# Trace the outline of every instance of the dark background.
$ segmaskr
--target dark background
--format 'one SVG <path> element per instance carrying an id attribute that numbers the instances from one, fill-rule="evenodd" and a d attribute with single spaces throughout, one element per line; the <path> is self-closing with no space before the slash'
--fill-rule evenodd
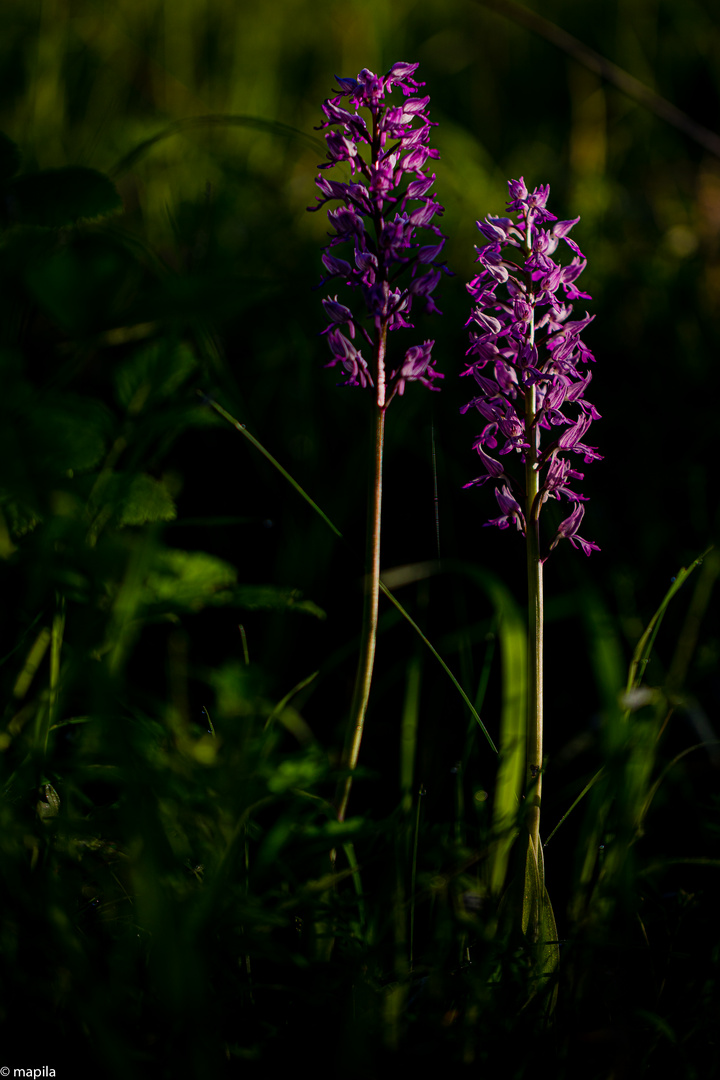
<path id="1" fill-rule="evenodd" d="M 444 317 L 419 318 L 411 341 L 435 338 L 434 358 L 445 376 L 440 394 L 412 384 L 387 414 L 383 562 L 405 604 L 474 698 L 486 664 L 491 672 L 481 715 L 497 739 L 501 701 L 496 611 L 462 568 L 480 566 L 525 604 L 525 554 L 521 537 L 482 526 L 497 510 L 490 490 L 462 489 L 479 471 L 472 444 L 479 422 L 459 412 L 473 388 L 458 377 L 464 366 L 477 219 L 504 211 L 510 177 L 551 186 L 550 209 L 561 219 L 581 216 L 572 234 L 589 260 L 580 283 L 595 319 L 584 336 L 597 359 L 589 395 L 602 415 L 589 434 L 605 459 L 588 466 L 581 490 L 590 497 L 581 533 L 603 549 L 589 558 L 562 543 L 546 566 L 546 824 L 552 827 L 598 765 L 599 716 L 616 689 L 606 651 L 623 667 L 676 573 L 714 543 L 718 533 L 717 422 L 720 277 L 720 158 L 697 140 L 618 87 L 614 69 L 603 76 L 578 41 L 713 132 L 720 103 L 720 25 L 713 3 L 663 0 L 551 0 L 520 11 L 512 5 L 422 0 L 276 0 L 263 4 L 191 0 L 5 1 L 0 42 L 0 128 L 20 147 L 24 172 L 83 164 L 114 178 L 124 212 L 57 241 L 77 251 L 82 268 L 71 311 L 61 285 L 34 277 L 32 251 L 5 248 L 2 292 L 3 346 L 20 352 L 33 393 L 20 424 L 58 388 L 94 398 L 107 410 L 109 432 L 121 430 L 113 374 L 135 347 L 130 337 L 113 344 L 114 330 L 149 325 L 193 348 L 200 368 L 178 393 L 180 413 L 137 450 L 137 461 L 175 492 L 178 520 L 157 528 L 166 546 L 211 552 L 237 568 L 239 582 L 295 588 L 327 613 L 324 622 L 298 612 L 207 610 L 182 616 L 179 637 L 160 624 L 142 629 L 129 659 L 122 705 L 175 695 L 179 663 L 188 712 L 199 725 L 214 670 L 242 656 L 239 621 L 246 635 L 253 678 L 267 700 L 276 701 L 316 669 L 321 675 L 296 699 L 305 721 L 331 756 L 338 754 L 350 700 L 360 624 L 371 399 L 328 370 L 319 280 L 327 227 L 323 212 L 308 215 L 323 147 L 315 144 L 322 100 L 335 92 L 333 76 L 386 71 L 396 60 L 418 61 L 441 158 L 436 168 L 449 268 L 436 297 Z M 666 736 L 666 757 L 716 735 L 720 625 L 711 594 L 715 567 L 700 592 L 699 623 L 687 622 L 691 584 L 668 610 L 647 675 L 654 686 L 679 671 L 677 708 Z M 355 784 L 355 810 L 379 819 L 396 805 L 399 725 L 409 665 L 421 649 L 410 629 L 383 606 L 376 675 L 362 758 L 369 775 Z M 445 821 L 453 814 L 455 763 L 467 750 L 468 712 L 440 667 L 424 653 L 416 781 L 428 787 L 427 817 Z M 2 657 L 51 606 L 65 557 L 31 529 L 2 551 Z M 662 802 L 649 850 L 672 852 L 693 841 L 716 778 L 713 760 L 703 752 L 678 782 L 680 811 Z M 213 395 L 281 462 L 345 535 L 341 543 L 271 465 L 230 426 L 199 419 L 198 388 Z M 470 788 L 493 788 L 494 759 L 479 735 L 469 759 Z M 560 894 L 571 874 L 574 825 L 554 841 L 553 870 Z M 79 653 L 90 644 L 95 624 L 69 612 L 66 640 Z M 49 485 L 36 477 L 34 495 L 48 520 L 63 517 Z M 3 444 L 0 487 L 21 449 L 14 435 Z M 65 701 L 67 715 L 87 708 L 81 676 Z M 552 43 L 553 26 L 573 36 Z M 440 558 L 444 568 L 412 569 Z M 528 25 L 529 9 L 548 21 Z M 91 572 L 113 577 L 106 563 Z"/>

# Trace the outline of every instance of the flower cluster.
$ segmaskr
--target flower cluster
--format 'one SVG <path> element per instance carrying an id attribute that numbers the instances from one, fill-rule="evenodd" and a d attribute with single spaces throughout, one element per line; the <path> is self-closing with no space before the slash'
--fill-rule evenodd
<path id="1" fill-rule="evenodd" d="M 413 96 L 423 85 L 412 77 L 419 65 L 399 62 L 383 77 L 364 69 L 356 78 L 337 78 L 341 94 L 324 102 L 325 123 L 328 161 L 319 167 L 325 171 L 347 161 L 352 179 L 348 182 L 333 181 L 321 174 L 316 181 L 321 193 L 314 211 L 336 199 L 341 204 L 327 213 L 333 231 L 322 260 L 327 274 L 321 284 L 333 278 L 361 291 L 374 333 L 360 323 L 356 314 L 336 297 L 322 301 L 330 323 L 325 330 L 333 357 L 327 367 L 340 363 L 348 376 L 344 384 L 375 387 L 378 404 L 385 407 L 396 393 L 402 394 L 407 381 L 418 381 L 434 390 L 433 379 L 444 377 L 433 368 L 431 339 L 407 349 L 400 365 L 386 375 L 385 358 L 387 331 L 413 327 L 410 317 L 414 301 L 423 303 L 427 312 L 438 312 L 431 297 L 445 268 L 438 260 L 446 239 L 432 220 L 444 211 L 430 190 L 436 177 L 425 174 L 427 160 L 439 157 L 438 151 L 429 147 L 431 123 L 427 114 L 429 97 Z M 401 89 L 404 100 L 393 106 L 383 100 L 395 88 Z M 429 242 L 422 244 L 415 239 L 420 228 L 430 231 Z M 361 350 L 366 342 L 372 354 L 372 369 Z M 344 258 L 335 253 L 339 245 L 352 245 L 352 255 L 343 249 Z M 359 111 L 369 110 L 369 124 Z"/>
<path id="2" fill-rule="evenodd" d="M 574 490 L 575 482 L 584 478 L 566 455 L 579 453 L 586 464 L 602 456 L 583 441 L 592 420 L 600 418 L 596 408 L 585 399 L 592 372 L 583 368 L 595 358 L 579 336 L 595 316 L 571 320 L 572 300 L 591 298 L 574 284 L 587 263 L 581 251 L 568 234 L 579 219 L 560 221 L 546 209 L 549 187 L 544 185 L 529 193 L 523 179 L 510 181 L 508 209 L 516 218 L 490 216 L 477 224 L 484 241 L 477 249 L 481 270 L 467 287 L 476 305 L 467 325 L 473 324 L 469 354 L 473 361 L 463 374 L 472 374 L 481 392 L 460 411 L 476 408 L 486 422 L 475 444 L 485 472 L 465 487 L 493 481 L 501 515 L 487 523 L 506 528 L 512 524 L 525 534 L 527 517 L 535 524 L 546 499 L 564 497 L 574 504 L 572 512 L 560 525 L 549 550 L 565 537 L 587 554 L 599 547 L 577 535 L 587 497 Z M 496 451 L 498 457 L 515 452 L 526 466 L 525 488 L 511 477 L 502 462 L 488 451 Z M 560 265 L 552 259 L 562 239 L 574 255 L 568 265 Z"/>

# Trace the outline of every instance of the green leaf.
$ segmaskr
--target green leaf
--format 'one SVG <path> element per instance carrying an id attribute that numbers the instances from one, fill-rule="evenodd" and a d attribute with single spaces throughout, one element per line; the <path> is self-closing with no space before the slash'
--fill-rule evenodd
<path id="1" fill-rule="evenodd" d="M 531 997 L 552 987 L 546 1010 L 548 1015 L 554 1009 L 557 993 L 554 977 L 559 965 L 559 946 L 556 922 L 548 893 L 543 882 L 544 876 L 542 846 L 536 859 L 531 838 L 527 836 L 521 920 L 522 931 L 532 951 L 532 980 L 530 990 Z"/>
<path id="2" fill-rule="evenodd" d="M 328 767 L 327 760 L 319 750 L 313 747 L 304 754 L 283 760 L 267 779 L 268 789 L 274 794 L 281 794 L 293 788 L 309 788 L 327 775 Z M 318 836 L 322 830 L 317 830 Z"/>
<path id="3" fill-rule="evenodd" d="M 6 492 L 0 489 L 0 507 L 6 519 L 6 523 L 11 537 L 17 539 L 33 531 L 43 520 L 39 513 L 30 507 L 9 497 Z"/>
<path id="4" fill-rule="evenodd" d="M 33 425 L 39 435 L 40 431 L 45 445 L 40 467 L 50 473 L 87 471 L 97 465 L 104 455 L 109 424 L 108 413 L 99 402 L 73 394 L 56 394 L 34 410 Z"/>
<path id="5" fill-rule="evenodd" d="M 197 611 L 204 607 L 235 607 L 247 610 L 295 611 L 322 619 L 326 617 L 324 611 L 311 601 L 302 599 L 302 595 L 298 590 L 273 586 L 236 585 L 237 571 L 232 565 L 206 553 L 169 549 L 158 553 L 145 586 L 145 602 L 150 606 L 152 615 L 170 611 Z"/>
<path id="6" fill-rule="evenodd" d="M 545 888 L 543 897 L 541 923 L 540 942 L 540 951 L 536 968 L 540 991 L 552 988 L 547 1002 L 546 1015 L 550 1014 L 554 1010 L 558 994 L 558 988 L 555 976 L 560 962 L 560 952 L 557 927 L 549 896 Z"/>
<path id="7" fill-rule="evenodd" d="M 20 166 L 21 155 L 18 147 L 8 136 L 0 131 L 0 183 L 8 180 L 16 174 Z"/>
<path id="8" fill-rule="evenodd" d="M 197 366 L 197 360 L 188 344 L 171 341 L 158 341 L 136 351 L 115 371 L 115 384 L 117 400 L 124 408 L 137 412 L 150 401 L 169 397 L 181 385 Z"/>
<path id="9" fill-rule="evenodd" d="M 604 725 L 609 749 L 624 746 L 627 739 L 627 723 L 631 714 L 632 695 L 641 685 L 645 668 L 667 607 L 679 590 L 713 548 L 709 548 L 687 568 L 681 568 L 638 642 L 629 668 L 624 694 L 618 694 L 622 683 L 620 646 L 611 620 L 598 597 L 589 592 L 585 593 L 583 608 L 591 635 L 592 654 L 599 687 L 606 697 L 606 710 L 609 720 Z M 649 728 L 648 752 L 636 745 L 632 749 L 632 758 L 639 768 L 632 770 L 634 783 L 642 776 L 643 783 L 635 792 L 637 800 L 634 815 L 638 823 L 642 822 L 665 771 L 653 786 L 649 788 L 649 777 L 655 758 L 656 734 Z M 546 846 L 559 827 L 606 771 L 605 765 L 589 781 L 559 821 L 546 840 Z M 594 841 L 588 845 L 586 878 L 590 877 L 597 845 Z M 625 714 L 620 710 L 621 703 L 625 708 Z M 682 753 L 671 764 L 680 759 Z M 611 736 L 608 740 L 608 728 Z"/>
<path id="10" fill-rule="evenodd" d="M 309 614 L 323 621 L 327 613 L 312 601 L 302 599 L 302 594 L 299 590 L 269 585 L 240 585 L 228 593 L 216 598 L 216 605 L 225 604 L 242 608 L 246 610 L 292 611 Z"/>
<path id="11" fill-rule="evenodd" d="M 0 377 L 4 391 L 0 396 L 0 458 L 3 463 L 3 481 L 9 487 L 11 477 L 35 474 L 38 478 L 45 477 L 53 484 L 58 476 L 66 475 L 70 471 L 86 471 L 96 466 L 103 456 L 110 425 L 110 418 L 106 409 L 97 401 L 70 393 L 53 393 L 42 396 L 22 379 L 7 378 L 0 362 Z"/>
<path id="12" fill-rule="evenodd" d="M 306 825 L 302 827 L 302 834 L 308 838 L 329 838 L 337 842 L 360 833 L 371 831 L 378 828 L 367 822 L 365 817 L 357 816 L 341 822 L 331 819 L 321 825 Z"/>
<path id="13" fill-rule="evenodd" d="M 176 610 L 199 610 L 213 601 L 217 594 L 235 583 L 237 575 L 235 568 L 222 560 L 206 553 L 167 549 L 157 553 L 151 570 L 146 579 L 144 588 L 146 603 Z"/>
<path id="14" fill-rule="evenodd" d="M 523 934 L 530 937 L 533 942 L 538 938 L 541 918 L 541 885 L 539 868 L 534 853 L 532 840 L 528 835 L 527 840 L 527 848 L 525 860 L 524 881 L 521 923 Z"/>
<path id="15" fill-rule="evenodd" d="M 688 568 L 682 567 L 664 597 L 659 607 L 651 619 L 635 650 L 628 675 L 627 692 L 640 685 L 644 672 L 644 668 L 648 661 L 656 637 L 666 610 L 670 602 L 693 572 L 702 562 L 712 549 L 711 546 L 691 564 Z"/>
<path id="16" fill-rule="evenodd" d="M 85 472 L 95 467 L 103 457 L 113 421 L 105 407 L 95 400 L 68 393 L 49 392 L 42 396 L 24 380 L 5 355 L 0 354 L 0 456 L 2 463 L 2 484 L 0 499 L 6 507 L 12 531 L 18 535 L 31 529 L 45 514 L 49 503 L 56 499 L 58 491 L 67 490 L 76 472 Z"/>
<path id="17" fill-rule="evenodd" d="M 122 202 L 113 182 L 105 175 L 93 169 L 81 166 L 72 166 L 26 174 L 11 181 L 7 186 L 5 196 L 11 224 L 21 224 L 57 228 L 72 225 L 82 220 L 96 219 L 121 210 Z"/>
<path id="18" fill-rule="evenodd" d="M 119 508 L 116 512 L 116 521 L 118 525 L 145 525 L 149 522 L 172 522 L 177 516 L 174 499 L 163 482 L 141 472 L 133 481 L 121 499 Z M 104 498 L 108 498 L 108 488 L 104 488 Z M 116 476 L 112 476 L 110 486 L 116 480 Z M 118 476 L 118 481 L 122 481 L 124 477 Z"/>

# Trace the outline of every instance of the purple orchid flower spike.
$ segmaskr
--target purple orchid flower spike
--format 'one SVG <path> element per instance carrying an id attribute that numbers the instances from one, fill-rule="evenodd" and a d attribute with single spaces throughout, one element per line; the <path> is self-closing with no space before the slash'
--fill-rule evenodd
<path id="1" fill-rule="evenodd" d="M 324 171 L 341 166 L 350 173 L 346 181 L 330 180 L 323 171 L 315 180 L 321 193 L 314 211 L 328 203 L 340 204 L 329 210 L 330 240 L 322 259 L 326 274 L 321 284 L 331 279 L 338 288 L 336 295 L 323 301 L 328 324 L 324 332 L 333 357 L 327 366 L 341 365 L 346 375 L 345 384 L 369 388 L 374 396 L 373 466 L 369 504 L 366 590 L 360 651 L 351 712 L 351 730 L 341 762 L 346 774 L 339 784 L 336 799 L 338 821 L 344 821 L 360 748 L 372 682 L 379 611 L 384 428 L 387 409 L 394 396 L 403 394 L 408 382 L 418 382 L 431 389 L 442 376 L 434 367 L 431 339 L 411 344 L 387 361 L 388 334 L 413 328 L 413 306 L 419 306 L 429 313 L 438 312 L 432 296 L 446 268 L 440 257 L 446 239 L 436 223 L 444 210 L 431 190 L 436 176 L 427 174 L 428 163 L 440 155 L 429 145 L 432 125 L 428 115 L 429 97 L 417 94 L 424 84 L 415 81 L 416 63 L 397 63 L 382 77 L 364 68 L 356 78 L 338 78 L 339 94 L 323 103 L 327 161 L 318 167 Z M 500 504 L 507 517 L 513 510 Z M 351 292 L 340 296 L 342 286 Z M 360 295 L 363 304 L 352 303 Z"/>
<path id="2" fill-rule="evenodd" d="M 447 268 L 439 260 L 445 239 L 435 221 L 444 211 L 431 190 L 436 175 L 427 175 L 428 162 L 440 156 L 429 144 L 432 123 L 428 116 L 429 97 L 416 96 L 423 84 L 413 78 L 419 64 L 400 62 L 381 77 L 364 68 L 355 79 L 336 77 L 341 93 L 323 103 L 328 161 L 319 167 L 325 171 L 347 162 L 351 179 L 343 183 L 319 175 L 316 181 L 321 193 L 314 210 L 337 200 L 341 205 L 327 212 L 333 230 L 322 260 L 327 273 L 320 285 L 331 279 L 361 293 L 370 326 L 336 298 L 323 301 L 330 323 L 325 330 L 332 354 L 328 367 L 340 364 L 347 377 L 344 384 L 373 388 L 378 406 L 383 408 L 413 380 L 435 390 L 434 381 L 443 377 L 433 366 L 431 340 L 408 347 L 402 360 L 386 372 L 387 333 L 414 327 L 411 318 L 413 304 L 422 304 L 428 313 L 439 312 L 431 296 Z M 391 105 L 385 98 L 398 88 L 402 99 Z M 421 229 L 430 235 L 423 242 L 418 238 Z M 345 258 L 336 254 L 339 245 Z M 367 121 L 360 110 L 368 110 Z"/>
<path id="3" fill-rule="evenodd" d="M 517 217 L 491 217 L 477 223 L 483 242 L 477 248 L 480 271 L 467 287 L 476 304 L 469 321 L 471 362 L 463 375 L 472 375 L 480 391 L 460 412 L 476 409 L 485 424 L 475 442 L 484 472 L 465 487 L 493 482 L 502 515 L 487 523 L 506 528 L 513 523 L 524 534 L 529 523 L 536 530 L 540 510 L 547 499 L 567 498 L 573 505 L 572 513 L 559 525 L 549 551 L 565 538 L 588 555 L 599 546 L 577 536 L 586 497 L 574 490 L 574 482 L 584 478 L 565 455 L 580 454 L 585 464 L 602 458 L 596 449 L 583 441 L 598 412 L 585 396 L 592 376 L 585 366 L 595 358 L 580 337 L 594 316 L 571 321 L 572 300 L 591 298 L 575 284 L 587 261 L 569 233 L 579 219 L 560 221 L 547 209 L 549 186 L 540 186 L 529 192 L 522 178 L 510 181 L 507 210 Z M 488 451 L 503 457 L 517 455 L 525 466 L 525 485 L 512 477 L 512 470 Z M 564 266 L 553 259 L 561 240 L 569 247 L 572 257 Z"/>

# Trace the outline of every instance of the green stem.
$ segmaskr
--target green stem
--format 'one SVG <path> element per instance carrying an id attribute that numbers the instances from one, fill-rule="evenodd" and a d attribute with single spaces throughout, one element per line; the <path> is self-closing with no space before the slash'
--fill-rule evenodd
<path id="1" fill-rule="evenodd" d="M 385 399 L 385 369 L 386 328 L 384 326 L 377 345 L 377 398 L 373 450 L 373 470 L 369 513 L 367 573 L 365 587 L 365 598 L 361 636 L 361 649 L 351 711 L 351 735 L 342 765 L 349 773 L 338 787 L 338 821 L 344 822 L 352 784 L 352 774 L 357 765 L 362 738 L 373 673 L 377 634 L 380 586 L 380 560 L 383 452 L 386 404 Z"/>
<path id="2" fill-rule="evenodd" d="M 526 738 L 526 797 L 528 804 L 528 826 L 536 857 L 539 849 L 539 839 L 543 749 L 543 569 L 539 549 L 538 492 L 539 479 L 537 467 L 532 464 L 536 449 L 533 439 L 526 466 L 527 504 L 527 559 L 529 627 L 528 672 L 528 716 Z M 528 411 L 534 406 L 534 388 L 529 394 Z"/>
<path id="3" fill-rule="evenodd" d="M 543 751 L 543 566 L 540 555 L 539 516 L 541 507 L 540 492 L 540 432 L 537 420 L 537 388 L 533 385 L 525 388 L 525 431 L 529 448 L 526 455 L 525 470 L 527 574 L 528 578 L 528 710 L 526 734 L 526 789 L 527 825 L 540 876 L 541 895 L 544 887 L 540 846 L 540 817 Z M 526 242 L 526 254 L 532 250 L 530 224 L 528 223 Z M 534 343 L 534 314 L 530 329 L 530 345 Z"/>

